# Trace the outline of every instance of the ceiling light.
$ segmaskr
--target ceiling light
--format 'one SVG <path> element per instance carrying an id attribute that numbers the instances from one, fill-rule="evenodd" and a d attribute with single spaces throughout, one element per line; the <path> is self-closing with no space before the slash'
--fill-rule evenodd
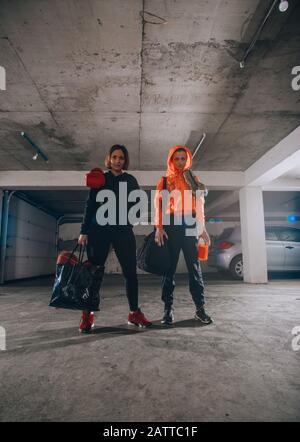
<path id="1" fill-rule="evenodd" d="M 289 6 L 289 2 L 286 0 L 281 0 L 279 6 L 280 13 L 281 12 L 286 12 Z"/>
<path id="2" fill-rule="evenodd" d="M 21 134 L 22 137 L 34 148 L 35 152 L 32 158 L 33 160 L 37 160 L 39 156 L 47 163 L 49 162 L 49 160 L 47 156 L 32 140 L 26 133 L 22 131 Z"/>

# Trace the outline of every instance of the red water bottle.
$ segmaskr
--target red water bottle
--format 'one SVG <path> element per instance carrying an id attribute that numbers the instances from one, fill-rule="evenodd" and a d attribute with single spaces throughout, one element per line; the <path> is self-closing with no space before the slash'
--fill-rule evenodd
<path id="1" fill-rule="evenodd" d="M 92 188 L 99 188 L 104 186 L 105 182 L 105 176 L 101 168 L 94 168 L 88 173 L 87 173 L 85 177 L 86 181 L 86 186 Z"/>
<path id="2" fill-rule="evenodd" d="M 208 260 L 208 256 L 209 246 L 207 243 L 200 243 L 198 246 L 198 260 L 202 261 L 206 261 Z"/>

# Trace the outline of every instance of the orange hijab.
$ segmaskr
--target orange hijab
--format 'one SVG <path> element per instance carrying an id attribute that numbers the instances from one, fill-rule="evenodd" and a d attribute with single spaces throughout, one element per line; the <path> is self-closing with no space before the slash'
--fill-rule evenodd
<path id="1" fill-rule="evenodd" d="M 190 150 L 185 146 L 181 145 L 174 145 L 169 151 L 169 152 L 167 160 L 167 167 L 166 176 L 176 175 L 181 174 L 185 171 L 191 168 L 192 164 L 192 154 Z M 174 154 L 178 149 L 182 149 L 186 152 L 187 156 L 187 161 L 185 166 L 183 170 L 179 171 L 176 169 L 172 158 Z"/>
<path id="2" fill-rule="evenodd" d="M 167 189 L 170 192 L 175 189 L 181 191 L 182 199 L 178 201 L 171 199 L 166 210 L 167 213 L 174 213 L 178 212 L 191 213 L 196 212 L 196 216 L 198 220 L 203 222 L 204 218 L 204 199 L 201 199 L 200 209 L 196 205 L 196 200 L 194 196 L 192 198 L 185 206 L 180 205 L 184 197 L 184 190 L 191 190 L 182 173 L 191 168 L 192 164 L 192 153 L 185 145 L 174 145 L 169 151 L 167 162 L 167 169 L 166 173 L 167 181 Z M 160 192 L 163 188 L 163 177 L 157 182 L 155 201 L 155 226 L 162 226 L 162 217 L 160 203 L 161 198 L 160 196 Z M 182 149 L 186 152 L 187 156 L 186 164 L 183 170 L 177 170 L 172 159 L 173 155 L 178 149 Z"/>

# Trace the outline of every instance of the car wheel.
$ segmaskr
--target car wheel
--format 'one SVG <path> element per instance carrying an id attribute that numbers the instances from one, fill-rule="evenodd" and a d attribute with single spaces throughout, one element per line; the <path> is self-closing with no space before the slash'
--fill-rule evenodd
<path id="1" fill-rule="evenodd" d="M 230 266 L 230 273 L 234 279 L 241 280 L 243 279 L 243 264 L 242 255 L 238 255 L 231 261 Z"/>

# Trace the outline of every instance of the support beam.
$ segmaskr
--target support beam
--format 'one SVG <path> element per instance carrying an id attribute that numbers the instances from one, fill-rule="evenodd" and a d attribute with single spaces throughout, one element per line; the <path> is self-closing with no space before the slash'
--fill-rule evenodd
<path id="1" fill-rule="evenodd" d="M 0 188 L 11 189 L 33 190 L 52 189 L 66 189 L 79 190 L 85 188 L 85 174 L 89 171 L 5 171 L 0 173 Z M 205 183 L 210 190 L 223 189 L 223 190 L 238 189 L 244 186 L 244 173 L 233 171 L 222 172 L 218 171 L 195 171 L 195 174 L 200 177 L 201 181 Z M 165 176 L 165 171 L 148 171 L 134 170 L 128 172 L 135 176 L 141 187 L 154 187 L 161 176 Z"/>
<path id="2" fill-rule="evenodd" d="M 263 186 L 270 183 L 291 170 L 300 164 L 300 126 L 282 140 L 245 171 L 245 186 Z"/>
<path id="3" fill-rule="evenodd" d="M 277 179 L 270 183 L 263 186 L 262 185 L 262 190 L 265 191 L 293 191 L 300 192 L 300 179 Z"/>
<path id="4" fill-rule="evenodd" d="M 261 188 L 255 187 L 246 187 L 240 190 L 240 204 L 241 226 L 242 253 L 243 257 L 243 264 L 244 282 L 251 283 L 268 283 L 267 266 L 267 260 L 265 234 L 265 226 L 263 200 L 262 192 Z"/>

